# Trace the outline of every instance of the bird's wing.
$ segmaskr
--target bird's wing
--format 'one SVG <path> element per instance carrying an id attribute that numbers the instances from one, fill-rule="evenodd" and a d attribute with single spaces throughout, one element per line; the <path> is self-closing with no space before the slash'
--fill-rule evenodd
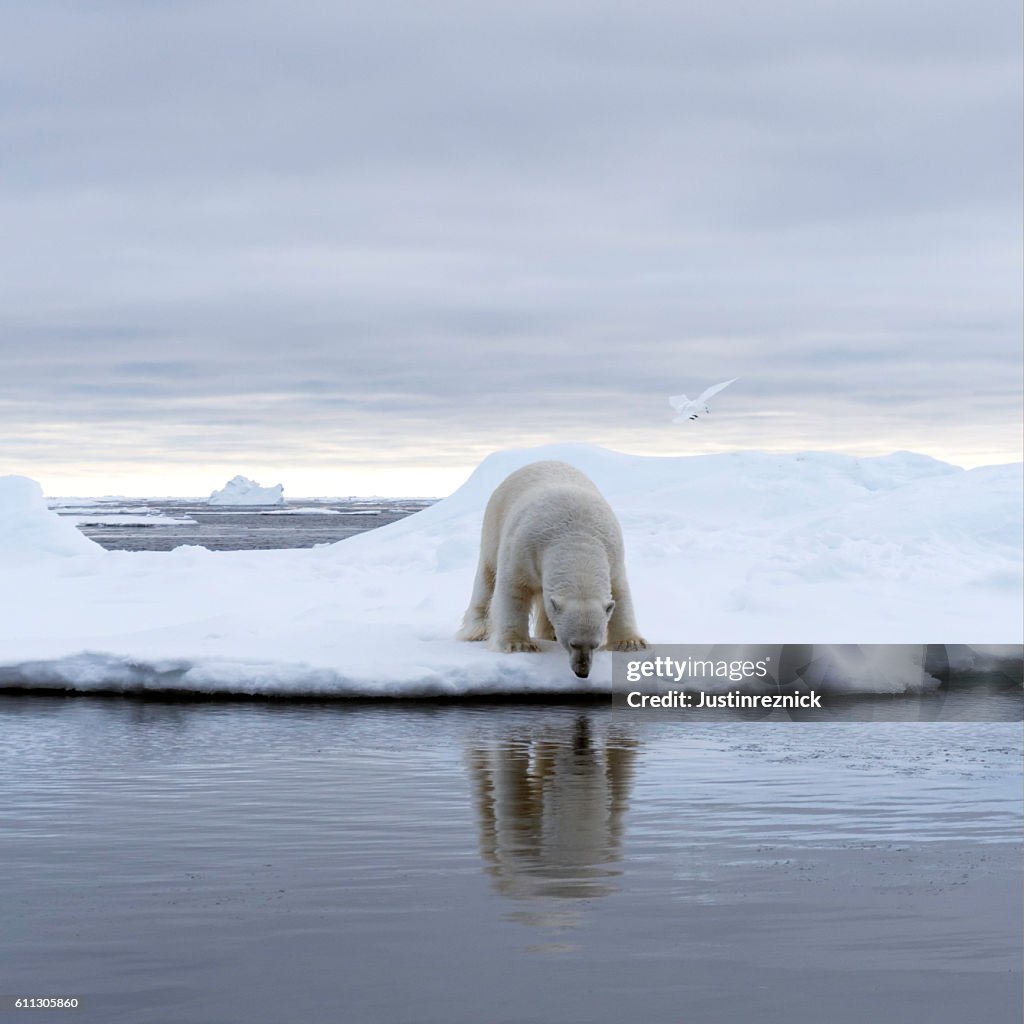
<path id="1" fill-rule="evenodd" d="M 739 378 L 734 378 L 708 388 L 702 393 L 696 401 L 699 405 L 705 403 L 711 398 Z"/>
<path id="2" fill-rule="evenodd" d="M 669 397 L 669 403 L 672 408 L 678 412 L 692 404 L 685 394 L 678 395 Z"/>

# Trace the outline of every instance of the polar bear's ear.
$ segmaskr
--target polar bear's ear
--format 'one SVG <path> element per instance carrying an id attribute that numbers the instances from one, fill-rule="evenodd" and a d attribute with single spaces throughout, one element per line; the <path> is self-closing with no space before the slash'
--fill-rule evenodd
<path id="1" fill-rule="evenodd" d="M 605 608 L 606 616 L 610 618 L 614 610 L 615 606 L 615 601 L 611 600 L 606 604 Z"/>
<path id="2" fill-rule="evenodd" d="M 562 610 L 562 605 L 553 597 L 549 599 L 550 610 L 555 614 L 560 614 Z"/>

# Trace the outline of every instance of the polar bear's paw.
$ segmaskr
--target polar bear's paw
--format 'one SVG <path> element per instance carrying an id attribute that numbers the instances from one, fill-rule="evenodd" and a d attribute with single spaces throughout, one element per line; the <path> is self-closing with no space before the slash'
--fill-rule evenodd
<path id="1" fill-rule="evenodd" d="M 501 652 L 506 653 L 540 653 L 540 647 L 535 643 L 528 639 L 512 639 L 496 643 L 496 649 Z"/>
<path id="2" fill-rule="evenodd" d="M 646 641 L 641 637 L 631 637 L 607 643 L 607 649 L 612 651 L 625 652 L 637 651 L 646 649 L 648 645 Z"/>
<path id="3" fill-rule="evenodd" d="M 462 641 L 475 642 L 484 641 L 488 639 L 489 632 L 487 620 L 474 620 L 463 625 L 456 635 L 458 639 Z"/>

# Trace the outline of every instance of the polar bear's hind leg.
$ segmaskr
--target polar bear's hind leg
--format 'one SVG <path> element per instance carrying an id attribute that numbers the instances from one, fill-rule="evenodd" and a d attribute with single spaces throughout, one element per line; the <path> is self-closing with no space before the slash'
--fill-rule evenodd
<path id="1" fill-rule="evenodd" d="M 462 626 L 457 635 L 458 639 L 465 641 L 483 641 L 489 638 L 489 617 L 495 582 L 495 570 L 481 558 L 477 571 L 470 603 L 464 616 Z"/>

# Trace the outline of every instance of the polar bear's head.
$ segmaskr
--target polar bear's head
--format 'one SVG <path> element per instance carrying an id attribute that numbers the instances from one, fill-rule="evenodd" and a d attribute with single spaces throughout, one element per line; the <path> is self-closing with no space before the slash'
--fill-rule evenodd
<path id="1" fill-rule="evenodd" d="M 569 653 L 573 671 L 580 678 L 588 678 L 591 667 L 593 652 L 604 644 L 606 640 L 608 623 L 616 603 L 610 599 L 551 596 L 545 600 L 545 608 L 557 639 Z"/>

